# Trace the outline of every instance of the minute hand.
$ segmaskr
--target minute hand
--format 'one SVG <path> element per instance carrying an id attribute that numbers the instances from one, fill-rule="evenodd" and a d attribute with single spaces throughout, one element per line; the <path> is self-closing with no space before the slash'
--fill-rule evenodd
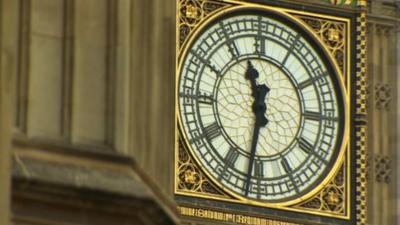
<path id="1" fill-rule="evenodd" d="M 268 121 L 265 115 L 266 109 L 265 98 L 270 90 L 266 85 L 257 85 L 256 80 L 259 75 L 258 71 L 254 68 L 250 61 L 248 61 L 248 67 L 245 75 L 246 79 L 250 80 L 252 91 L 252 96 L 254 97 L 254 101 L 252 107 L 252 109 L 255 115 L 255 122 L 252 141 L 250 155 L 245 191 L 245 195 L 248 196 L 250 185 L 251 176 L 255 157 L 258 140 L 259 132 L 260 128 L 267 125 Z"/>

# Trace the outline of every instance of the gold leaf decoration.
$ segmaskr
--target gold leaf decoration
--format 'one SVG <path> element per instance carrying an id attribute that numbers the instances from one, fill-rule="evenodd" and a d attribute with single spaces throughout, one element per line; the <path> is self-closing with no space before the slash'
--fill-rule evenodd
<path id="1" fill-rule="evenodd" d="M 334 58 L 337 64 L 341 70 L 342 74 L 346 74 L 346 63 L 347 57 L 346 50 L 347 52 L 346 44 L 347 34 L 346 32 L 347 28 L 346 24 L 342 22 L 332 21 L 324 19 L 319 19 L 311 17 L 305 16 L 296 16 L 303 21 L 313 30 L 316 35 L 325 45 L 330 52 Z"/>
<path id="2" fill-rule="evenodd" d="M 177 186 L 178 190 L 186 192 L 205 193 L 213 195 L 217 195 L 220 197 L 226 196 L 213 185 L 193 161 L 190 155 L 184 145 L 182 138 L 179 138 L 179 144 L 178 167 L 178 175 Z"/>
<path id="3" fill-rule="evenodd" d="M 182 46 L 187 39 L 187 38 L 197 25 L 209 16 L 210 14 L 227 6 L 227 4 L 220 1 L 214 0 L 181 0 L 178 4 L 179 10 L 178 14 L 179 22 L 179 50 Z"/>
<path id="4" fill-rule="evenodd" d="M 347 198 L 347 181 L 346 183 L 347 176 L 346 167 L 344 163 L 341 167 L 335 177 L 330 181 L 326 187 L 312 198 L 304 203 L 299 204 L 294 208 L 305 209 L 320 212 L 339 215 L 346 216 L 347 212 L 346 204 Z"/>

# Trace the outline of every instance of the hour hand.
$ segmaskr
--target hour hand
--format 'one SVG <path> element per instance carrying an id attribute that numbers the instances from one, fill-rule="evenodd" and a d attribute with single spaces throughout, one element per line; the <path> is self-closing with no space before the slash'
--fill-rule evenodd
<path id="1" fill-rule="evenodd" d="M 259 76 L 259 72 L 255 69 L 250 60 L 247 62 L 248 66 L 245 74 L 245 78 L 250 81 L 252 93 L 253 98 L 254 96 L 254 101 L 252 107 L 253 112 L 256 116 L 256 122 L 255 126 L 265 126 L 268 122 L 268 121 L 264 114 L 265 114 L 267 108 L 266 107 L 265 100 L 266 96 L 270 90 L 265 84 L 259 85 L 257 85 L 256 80 Z"/>
<path id="2" fill-rule="evenodd" d="M 250 60 L 248 62 L 247 60 L 247 65 L 248 65 L 245 76 L 246 78 L 247 79 L 252 81 L 253 80 L 255 81 L 259 76 L 259 74 L 257 70 L 255 69 Z"/>
<path id="3" fill-rule="evenodd" d="M 259 76 L 259 74 L 257 70 L 255 69 L 250 60 L 247 63 L 247 69 L 245 73 L 245 78 L 250 81 L 251 85 L 252 92 L 252 96 L 255 98 L 257 98 L 257 91 L 258 93 L 257 87 L 256 80 Z"/>
<path id="4" fill-rule="evenodd" d="M 264 85 L 258 85 L 257 88 L 257 97 L 254 102 L 253 105 L 253 111 L 255 112 L 256 116 L 256 125 L 261 126 L 266 126 L 268 122 L 268 120 L 265 116 L 265 113 L 267 109 L 265 102 L 266 95 L 267 95 L 270 90 L 267 86 L 263 84 Z"/>

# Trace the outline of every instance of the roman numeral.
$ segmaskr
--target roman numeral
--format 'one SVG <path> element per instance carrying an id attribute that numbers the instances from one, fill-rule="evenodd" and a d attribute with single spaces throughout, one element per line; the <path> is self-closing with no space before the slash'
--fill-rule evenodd
<path id="1" fill-rule="evenodd" d="M 205 59 L 198 54 L 197 53 L 196 51 L 192 50 L 190 50 L 190 53 L 194 55 L 200 62 L 207 66 L 211 70 L 218 75 L 220 75 L 220 71 L 218 69 L 217 70 L 215 66 L 210 63 L 210 61 Z"/>
<path id="2" fill-rule="evenodd" d="M 265 38 L 259 37 L 255 37 L 255 43 L 254 45 L 255 49 L 255 53 L 258 54 L 265 55 L 266 51 L 265 40 Z"/>
<path id="3" fill-rule="evenodd" d="M 205 95 L 202 95 L 198 96 L 198 102 L 202 104 L 206 104 L 211 105 L 213 104 L 214 100 L 211 96 Z"/>
<path id="4" fill-rule="evenodd" d="M 303 113 L 303 115 L 305 118 L 306 119 L 316 121 L 326 120 L 331 121 L 337 121 L 338 119 L 334 117 L 329 117 L 321 115 L 319 112 L 315 112 L 307 111 Z"/>
<path id="5" fill-rule="evenodd" d="M 297 34 L 295 38 L 291 41 L 293 41 L 290 46 L 290 50 L 289 48 L 288 52 L 282 62 L 282 65 L 284 65 L 288 59 L 290 55 L 292 52 L 292 51 L 296 46 L 299 41 L 300 37 L 301 37 L 300 34 Z"/>
<path id="6" fill-rule="evenodd" d="M 292 49 L 292 46 L 289 51 L 287 53 L 281 64 L 284 65 L 285 65 L 285 64 L 289 57 L 292 52 L 291 53 Z"/>
<path id="7" fill-rule="evenodd" d="M 202 144 L 200 143 L 202 142 L 198 142 L 203 138 L 200 134 L 199 136 L 199 132 L 197 130 L 193 130 L 192 132 L 191 130 L 192 136 L 193 137 L 190 141 L 189 139 L 189 143 L 193 144 L 194 143 Z"/>
<path id="8" fill-rule="evenodd" d="M 286 173 L 288 173 L 288 174 L 292 172 L 292 169 L 286 158 L 282 158 L 281 163 L 282 166 Z"/>
<path id="9" fill-rule="evenodd" d="M 228 166 L 233 167 L 239 156 L 239 153 L 235 148 L 231 147 L 228 152 L 224 159 L 225 162 Z"/>
<path id="10" fill-rule="evenodd" d="M 186 100 L 192 99 L 196 100 L 201 104 L 206 104 L 211 105 L 215 102 L 214 101 L 213 97 L 205 93 L 197 95 L 188 94 L 182 93 L 180 93 L 179 96 L 182 97 L 186 98 Z"/>
<path id="11" fill-rule="evenodd" d="M 254 173 L 256 177 L 262 177 L 264 176 L 264 172 L 263 163 L 264 162 L 256 160 L 254 166 Z"/>
<path id="12" fill-rule="evenodd" d="M 313 150 L 313 145 L 306 140 L 307 139 L 301 138 L 298 141 L 299 146 L 301 150 L 302 150 L 307 154 L 311 154 L 321 161 L 322 163 L 327 164 L 329 163 L 323 158 L 319 155 L 318 154 L 318 153 Z"/>
<path id="13" fill-rule="evenodd" d="M 234 41 L 229 41 L 227 44 L 229 51 L 230 52 L 233 59 L 237 59 L 240 54 L 240 53 Z"/>
<path id="14" fill-rule="evenodd" d="M 316 112 L 307 111 L 302 115 L 306 118 L 305 119 L 316 121 L 320 121 L 322 119 L 322 115 L 320 113 Z"/>
<path id="15" fill-rule="evenodd" d="M 297 86 L 299 87 L 297 88 L 302 89 L 306 88 L 314 83 L 314 80 L 310 78 L 310 79 L 304 81 Z"/>
<path id="16" fill-rule="evenodd" d="M 228 50 L 232 56 L 233 59 L 237 59 L 240 54 L 239 50 L 236 45 L 234 41 L 230 39 L 230 37 L 225 27 L 229 25 L 224 25 L 221 21 L 220 26 L 227 41 L 226 45 L 227 43 Z"/>
<path id="17" fill-rule="evenodd" d="M 310 143 L 305 139 L 304 138 L 300 138 L 298 141 L 298 142 L 300 149 L 301 149 L 305 152 L 308 153 L 308 154 L 312 152 L 313 147 L 311 143 Z"/>
<path id="18" fill-rule="evenodd" d="M 304 81 L 297 86 L 299 87 L 297 88 L 302 89 L 306 88 L 311 85 L 316 81 L 321 78 L 328 75 L 328 72 L 324 71 L 326 72 L 320 72 L 318 76 L 316 77 L 311 78 Z M 324 84 L 322 85 L 328 85 L 326 84 L 328 83 Z"/>
<path id="19" fill-rule="evenodd" d="M 261 54 L 265 55 L 266 49 L 265 42 L 265 38 L 263 38 L 262 33 L 262 25 L 263 25 L 261 16 L 259 16 L 258 19 L 258 28 L 257 37 L 255 37 L 255 45 L 254 43 L 255 49 L 255 53 L 260 54 Z M 264 30 L 267 30 L 267 26 L 266 29 Z M 267 25 L 268 27 L 268 24 Z"/>
<path id="20" fill-rule="evenodd" d="M 291 181 L 291 184 L 293 185 L 288 184 L 289 188 L 290 187 L 292 186 L 296 192 L 297 193 L 299 193 L 299 190 L 296 183 L 294 178 L 292 174 L 291 173 L 293 170 L 290 165 L 287 159 L 283 157 L 281 161 L 281 164 L 283 168 L 288 175 Z"/>
<path id="21" fill-rule="evenodd" d="M 220 127 L 218 126 L 217 122 L 214 123 L 204 128 L 204 132 L 207 138 L 211 139 L 210 140 L 214 139 L 219 136 L 221 135 Z"/>

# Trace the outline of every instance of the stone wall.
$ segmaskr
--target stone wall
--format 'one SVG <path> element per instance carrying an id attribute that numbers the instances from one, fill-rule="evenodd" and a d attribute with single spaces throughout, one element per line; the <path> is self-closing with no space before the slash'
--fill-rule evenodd
<path id="1" fill-rule="evenodd" d="M 167 193 L 172 192 L 172 167 L 171 163 L 173 154 L 173 119 L 174 59 L 174 38 L 175 10 L 173 1 L 85 0 L 81 1 L 58 0 L 24 0 L 19 2 L 19 38 L 16 93 L 17 99 L 14 111 L 17 143 L 68 147 L 72 153 L 76 149 L 116 155 L 132 156 Z"/>
<path id="2" fill-rule="evenodd" d="M 368 127 L 369 131 L 368 144 L 369 163 L 368 178 L 368 223 L 371 225 L 386 225 L 397 224 L 400 217 L 399 211 L 400 207 L 399 202 L 400 197 L 397 184 L 399 179 L 397 174 L 396 169 L 400 168 L 396 159 L 399 156 L 398 147 L 399 134 L 397 125 L 399 120 L 398 115 L 399 110 L 398 103 L 398 93 L 399 71 L 397 59 L 399 53 L 398 48 L 399 44 L 397 36 L 399 28 L 400 11 L 394 1 L 371 1 L 368 18 L 368 79 L 369 83 L 368 88 L 369 92 L 368 103 Z"/>
<path id="3" fill-rule="evenodd" d="M 0 81 L 0 143 L 2 155 L 9 154 L 7 146 L 12 141 L 12 218 L 15 224 L 60 224 L 64 222 L 74 224 L 111 224 L 116 221 L 120 224 L 172 224 L 177 222 L 176 211 L 172 196 L 173 191 L 174 121 L 174 102 L 175 1 L 155 0 L 148 1 L 134 0 L 1 0 L 1 27 L 6 33 L 2 32 L 0 41 L 2 45 Z M 9 186 L 10 171 L 8 170 L 7 157 L 0 157 L 0 182 L 2 187 Z M 9 198 L 0 198 L 0 220 L 7 220 L 8 210 Z M 1 195 L 9 196 L 7 187 Z"/>
<path id="4" fill-rule="evenodd" d="M 10 221 L 10 208 L 11 166 L 11 136 L 12 124 L 11 119 L 12 115 L 13 89 L 13 83 L 16 71 L 14 66 L 17 55 L 15 50 L 17 45 L 15 36 L 17 24 L 16 15 L 17 6 L 14 1 L 0 0 L 0 224 L 8 225 Z"/>

